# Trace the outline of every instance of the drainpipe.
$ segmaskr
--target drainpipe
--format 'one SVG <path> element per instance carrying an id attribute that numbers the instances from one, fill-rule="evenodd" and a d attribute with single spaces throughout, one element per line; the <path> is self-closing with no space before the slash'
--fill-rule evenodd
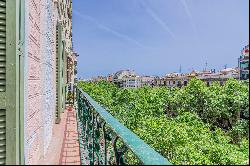
<path id="1" fill-rule="evenodd" d="M 19 151 L 17 152 L 19 157 L 19 163 L 20 165 L 24 165 L 25 161 L 24 163 L 24 65 L 25 45 L 25 4 L 25 0 L 19 0 L 18 3 L 19 1 L 18 24 L 19 27 L 18 32 L 18 37 L 19 43 L 18 41 L 19 57 L 19 121 L 18 119 L 19 125 L 19 148 L 18 146 Z"/>

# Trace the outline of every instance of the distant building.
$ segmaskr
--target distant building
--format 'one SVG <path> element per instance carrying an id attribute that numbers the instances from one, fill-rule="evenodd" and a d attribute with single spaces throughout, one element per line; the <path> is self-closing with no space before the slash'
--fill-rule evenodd
<path id="1" fill-rule="evenodd" d="M 93 77 L 91 78 L 91 82 L 93 82 L 106 81 L 107 79 L 107 77 L 103 76 L 96 76 L 98 77 Z"/>
<path id="2" fill-rule="evenodd" d="M 207 86 L 211 86 L 214 81 L 220 82 L 221 85 L 224 85 L 226 81 L 230 78 L 233 78 L 238 79 L 239 77 L 239 72 L 237 69 L 233 68 L 226 68 L 228 69 L 224 69 L 219 72 L 215 73 L 215 70 L 210 70 L 212 71 L 205 70 L 201 72 L 195 70 L 190 73 L 185 74 L 181 73 L 171 73 L 162 78 L 156 78 L 156 86 L 178 87 L 180 88 L 186 86 L 188 86 L 187 85 L 191 79 L 196 78 L 201 80 L 205 82 Z"/>
<path id="3" fill-rule="evenodd" d="M 130 77 L 123 77 L 122 80 L 123 83 L 121 87 L 126 88 L 138 88 L 146 86 L 150 86 L 154 85 L 154 77 L 146 76 L 134 76 Z"/>
<path id="4" fill-rule="evenodd" d="M 188 85 L 189 81 L 195 78 L 199 79 L 205 82 L 207 86 L 211 86 L 213 82 L 220 82 L 221 85 L 224 85 L 229 78 L 232 78 L 239 79 L 239 72 L 238 68 L 227 68 L 215 73 L 215 69 L 211 70 L 205 70 L 201 72 L 199 71 L 194 70 L 190 73 L 175 73 L 165 74 L 167 75 L 163 77 L 155 76 L 156 77 L 148 76 L 137 76 L 135 72 L 134 71 L 126 70 L 122 70 L 115 73 L 114 75 L 110 74 L 106 79 L 108 81 L 115 83 L 118 87 L 123 88 L 139 88 L 145 86 L 155 86 L 162 87 L 160 86 L 171 87 L 177 87 L 181 88 Z M 100 80 L 100 78 L 95 78 L 96 80 Z"/>
<path id="5" fill-rule="evenodd" d="M 132 78 L 136 77 L 136 73 L 134 71 L 126 70 L 121 70 L 117 72 L 116 72 L 113 77 L 113 83 L 117 85 L 119 87 L 126 87 L 126 82 L 127 84 L 128 80 L 127 78 Z"/>
<path id="6" fill-rule="evenodd" d="M 166 86 L 166 81 L 164 77 L 160 77 L 158 76 L 154 78 L 154 85 L 157 86 Z"/>
<path id="7" fill-rule="evenodd" d="M 149 76 L 138 76 L 134 71 L 126 70 L 121 70 L 112 75 L 110 74 L 108 78 L 108 81 L 111 81 L 117 85 L 118 87 L 123 88 L 139 88 L 145 86 L 153 86 L 155 83 L 155 77 Z"/>
<path id="8" fill-rule="evenodd" d="M 123 85 L 122 83 L 122 88 L 140 88 L 141 86 L 141 78 L 138 76 L 134 77 L 125 77 L 122 79 Z"/>
<path id="9" fill-rule="evenodd" d="M 228 68 L 224 69 L 219 72 L 215 73 L 211 72 L 210 74 L 205 74 L 198 77 L 198 79 L 202 80 L 202 81 L 206 82 L 207 87 L 208 86 L 212 85 L 212 83 L 216 81 L 216 82 L 220 82 L 221 85 L 225 85 L 226 81 L 230 78 L 240 79 L 239 78 L 239 71 L 237 69 L 233 68 Z"/>
<path id="10" fill-rule="evenodd" d="M 240 75 L 240 80 L 248 80 L 249 78 L 249 45 L 248 45 L 246 46 L 245 46 L 241 52 L 241 55 L 239 59 L 239 63 Z"/>
<path id="11" fill-rule="evenodd" d="M 141 87 L 146 86 L 150 86 L 154 85 L 154 82 L 155 78 L 151 76 L 142 76 L 140 77 L 141 83 Z"/>
<path id="12" fill-rule="evenodd" d="M 136 75 L 137 74 L 133 71 L 127 70 L 121 70 L 117 72 L 116 72 L 113 77 L 114 80 L 118 80 L 123 78 L 126 77 L 135 77 Z"/>
<path id="13" fill-rule="evenodd" d="M 112 82 L 113 82 L 113 74 L 109 74 L 107 78 L 107 81 Z"/>
<path id="14" fill-rule="evenodd" d="M 79 56 L 75 51 L 74 53 L 73 51 L 72 56 L 68 56 L 67 59 L 67 78 L 68 90 L 71 91 L 73 90 L 73 86 L 76 81 L 77 81 L 77 57 Z"/>
<path id="15" fill-rule="evenodd" d="M 166 81 L 165 85 L 169 87 L 182 87 L 187 85 L 189 81 L 197 75 L 198 74 L 194 73 L 194 70 L 192 73 L 188 74 L 175 73 L 167 74 L 165 78 L 165 83 Z"/>

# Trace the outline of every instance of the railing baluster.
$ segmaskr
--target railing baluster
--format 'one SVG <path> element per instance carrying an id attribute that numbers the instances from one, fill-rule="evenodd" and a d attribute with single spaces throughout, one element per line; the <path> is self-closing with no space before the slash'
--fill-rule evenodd
<path id="1" fill-rule="evenodd" d="M 100 122 L 101 124 L 100 120 L 99 115 L 100 114 L 96 113 L 95 118 L 95 152 L 97 160 L 97 164 L 99 165 L 103 163 L 100 152 L 101 148 L 100 143 L 100 129 L 101 127 Z"/>
<path id="2" fill-rule="evenodd" d="M 103 122 L 102 127 L 103 134 L 104 146 L 104 165 L 107 165 L 107 149 L 106 136 L 106 132 L 105 128 L 106 122 Z"/>
<path id="3" fill-rule="evenodd" d="M 116 148 L 117 145 L 116 144 L 119 137 L 117 136 L 116 136 L 112 139 L 112 143 L 114 154 L 114 159 L 115 163 L 113 164 L 118 165 L 120 165 L 119 160 L 119 156 L 117 152 L 117 146 Z"/>

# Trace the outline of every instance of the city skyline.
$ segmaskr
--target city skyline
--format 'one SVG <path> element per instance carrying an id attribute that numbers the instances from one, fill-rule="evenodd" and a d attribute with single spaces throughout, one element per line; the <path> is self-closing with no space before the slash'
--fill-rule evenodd
<path id="1" fill-rule="evenodd" d="M 156 76 L 163 77 L 167 75 L 168 74 L 175 74 L 173 73 L 180 74 L 188 74 L 194 71 L 203 72 L 203 71 L 207 71 L 218 72 L 225 69 L 236 69 L 240 67 L 236 66 L 228 66 L 227 64 L 223 66 L 219 69 L 209 68 L 205 68 L 205 67 L 201 70 L 197 70 L 194 68 L 193 68 L 188 71 L 183 72 L 181 71 L 180 73 L 180 69 L 176 69 L 176 71 L 170 72 L 166 72 L 161 75 L 154 74 L 152 75 L 145 73 L 146 74 L 141 74 L 136 71 L 137 70 L 129 69 L 122 69 L 115 71 L 114 71 L 110 73 L 93 75 L 88 78 L 84 77 L 79 77 L 79 79 L 88 79 L 86 80 L 98 77 L 106 77 L 110 75 L 112 75 L 120 71 L 134 71 L 137 75 L 138 76 Z"/>
<path id="2" fill-rule="evenodd" d="M 193 72 L 197 72 L 202 73 L 210 72 L 211 74 L 216 73 L 218 74 L 219 73 L 224 70 L 232 70 L 230 69 L 237 70 L 239 73 L 239 67 L 230 67 L 224 66 L 224 68 L 218 69 L 207 69 L 209 68 L 202 70 L 197 70 L 193 69 L 192 71 L 186 72 L 172 72 L 166 73 L 162 75 L 153 75 L 145 74 L 143 75 L 134 70 L 126 69 L 124 69 L 116 71 L 102 75 L 94 75 L 90 77 L 92 78 L 85 78 L 79 77 L 79 80 L 83 79 L 84 80 L 89 80 L 94 79 L 100 77 L 109 78 L 107 77 L 112 76 L 119 72 L 124 71 L 130 71 L 135 72 L 137 78 L 138 77 L 165 77 L 170 74 L 187 75 Z"/>
<path id="3" fill-rule="evenodd" d="M 106 1 L 87 0 L 83 1 L 74 1 L 73 8 L 73 25 L 74 49 L 79 53 L 78 64 L 78 77 L 89 78 L 93 76 L 104 75 L 123 69 L 129 69 L 137 71 L 140 75 L 164 75 L 167 73 L 178 72 L 181 64 L 182 72 L 190 72 L 192 69 L 201 70 L 205 68 L 220 70 L 226 65 L 229 67 L 237 67 L 237 60 L 243 47 L 248 44 L 249 28 L 249 1 L 245 0 L 227 0 L 217 1 L 213 0 L 205 1 L 179 0 L 159 0 L 155 1 L 149 0 L 135 0 L 121 1 L 108 0 Z"/>

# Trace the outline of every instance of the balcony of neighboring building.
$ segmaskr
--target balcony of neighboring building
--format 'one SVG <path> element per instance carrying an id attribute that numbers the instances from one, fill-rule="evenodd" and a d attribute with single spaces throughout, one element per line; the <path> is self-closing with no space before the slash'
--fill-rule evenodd
<path id="1" fill-rule="evenodd" d="M 249 56 L 246 56 L 240 59 L 240 63 L 248 62 L 249 64 Z"/>

